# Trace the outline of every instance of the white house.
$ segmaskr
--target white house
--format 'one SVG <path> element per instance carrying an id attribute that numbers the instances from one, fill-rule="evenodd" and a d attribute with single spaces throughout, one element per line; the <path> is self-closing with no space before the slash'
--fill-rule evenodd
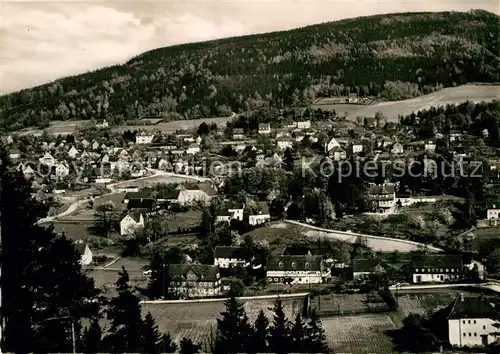
<path id="1" fill-rule="evenodd" d="M 238 266 L 242 266 L 246 263 L 242 248 L 238 247 L 216 246 L 214 253 L 214 265 L 223 268 L 229 268 Z"/>
<path id="2" fill-rule="evenodd" d="M 95 141 L 91 144 L 93 145 L 90 147 L 94 150 L 100 149 L 99 148 L 99 142 Z"/>
<path id="3" fill-rule="evenodd" d="M 102 123 L 96 124 L 96 128 L 103 129 L 107 128 L 109 127 L 109 123 L 108 123 L 105 118 Z"/>
<path id="4" fill-rule="evenodd" d="M 249 216 L 249 224 L 252 226 L 259 225 L 267 222 L 270 221 L 270 214 L 268 213 L 258 213 L 260 214 L 250 215 Z"/>
<path id="5" fill-rule="evenodd" d="M 122 236 L 127 235 L 133 234 L 138 228 L 143 227 L 144 227 L 144 219 L 142 213 L 130 212 L 120 221 L 120 233 Z"/>
<path id="6" fill-rule="evenodd" d="M 11 135 L 9 135 L 6 139 L 6 143 L 9 144 L 13 144 L 14 141 Z"/>
<path id="7" fill-rule="evenodd" d="M 219 222 L 229 222 L 232 220 L 237 220 L 242 221 L 244 216 L 244 211 L 245 205 L 243 204 L 236 204 L 236 203 L 227 209 L 227 213 L 222 214 L 217 216 L 216 221 Z"/>
<path id="8" fill-rule="evenodd" d="M 311 127 L 311 121 L 309 120 L 305 121 L 300 121 L 294 122 L 297 129 L 310 129 Z"/>
<path id="9" fill-rule="evenodd" d="M 82 146 L 85 148 L 86 148 L 91 144 L 85 139 L 84 138 L 81 142 Z"/>
<path id="10" fill-rule="evenodd" d="M 55 175 L 59 178 L 63 178 L 69 175 L 70 170 L 68 164 L 65 162 L 60 162 L 62 163 L 58 163 L 55 169 Z"/>
<path id="11" fill-rule="evenodd" d="M 203 140 L 200 136 L 198 136 L 195 141 L 195 142 L 197 145 L 201 145 L 201 144 Z"/>
<path id="12" fill-rule="evenodd" d="M 394 185 L 388 184 L 381 185 L 371 185 L 368 189 L 368 198 L 371 203 L 374 210 L 378 213 L 384 213 L 391 212 L 396 202 L 396 196 L 395 189 Z"/>
<path id="13" fill-rule="evenodd" d="M 352 150 L 354 154 L 359 153 L 363 151 L 363 144 L 360 144 L 362 143 L 356 141 L 352 143 Z"/>
<path id="14" fill-rule="evenodd" d="M 80 264 L 83 266 L 87 266 L 91 264 L 92 263 L 93 255 L 87 243 L 86 243 L 82 240 L 79 240 L 75 241 L 75 248 L 80 255 L 81 255 Z"/>
<path id="15" fill-rule="evenodd" d="M 243 128 L 237 128 L 233 129 L 233 139 L 236 140 L 243 140 L 245 139 L 244 130 Z"/>
<path id="16" fill-rule="evenodd" d="M 76 146 L 72 146 L 69 150 L 68 152 L 68 156 L 73 159 L 76 158 L 79 153 L 79 151 L 74 147 Z"/>
<path id="17" fill-rule="evenodd" d="M 459 254 L 430 254 L 428 255 L 422 255 L 414 258 L 412 262 L 412 279 L 413 283 L 443 283 L 457 281 L 462 278 L 463 270 L 463 265 L 462 256 Z"/>
<path id="18" fill-rule="evenodd" d="M 170 196 L 172 199 L 171 201 L 177 202 L 180 205 L 187 205 L 195 203 L 206 203 L 210 201 L 215 192 L 210 186 L 203 184 L 199 184 L 194 186 L 185 185 L 181 185 L 177 186 L 174 195 Z"/>
<path id="19" fill-rule="evenodd" d="M 436 146 L 436 144 L 431 141 L 429 141 L 429 142 L 425 144 L 424 148 L 426 152 L 435 152 Z"/>
<path id="20" fill-rule="evenodd" d="M 269 123 L 260 123 L 258 126 L 258 133 L 260 134 L 267 135 L 271 134 L 271 127 Z"/>
<path id="21" fill-rule="evenodd" d="M 25 177 L 29 177 L 34 175 L 35 173 L 35 172 L 31 166 L 27 165 L 22 167 L 22 171 Z"/>
<path id="22" fill-rule="evenodd" d="M 136 136 L 136 144 L 151 144 L 154 138 L 154 134 L 145 132 L 146 131 L 140 131 Z"/>
<path id="23" fill-rule="evenodd" d="M 47 166 L 52 167 L 55 165 L 56 161 L 56 159 L 48 152 L 47 151 L 43 157 L 39 159 L 40 163 Z"/>
<path id="24" fill-rule="evenodd" d="M 398 142 L 396 142 L 393 146 L 391 152 L 394 154 L 402 154 L 404 152 L 404 148 L 402 144 Z"/>
<path id="25" fill-rule="evenodd" d="M 481 296 L 477 297 L 465 297 L 462 295 L 456 299 L 452 305 L 448 318 L 448 327 L 449 343 L 454 347 L 485 347 L 492 343 L 496 340 L 496 336 L 491 333 L 499 331 L 494 325 L 499 323 L 495 318 L 495 306 L 487 299 Z"/>
<path id="26" fill-rule="evenodd" d="M 9 155 L 10 159 L 14 159 L 12 160 L 19 159 L 21 156 L 21 152 L 17 149 L 11 149 Z"/>
<path id="27" fill-rule="evenodd" d="M 330 276 L 330 270 L 324 268 L 322 256 L 300 255 L 281 255 L 283 256 L 274 257 L 268 262 L 266 276 L 269 283 L 287 283 L 310 284 L 318 284 L 323 282 L 326 278 Z"/>
<path id="28" fill-rule="evenodd" d="M 195 155 L 201 151 L 200 146 L 195 144 L 191 144 L 186 151 L 186 154 L 191 155 Z"/>
<path id="29" fill-rule="evenodd" d="M 500 203 L 492 203 L 494 204 L 490 204 L 487 210 L 487 219 L 490 220 L 499 219 L 500 215 Z"/>
<path id="30" fill-rule="evenodd" d="M 288 148 L 292 148 L 293 146 L 293 142 L 290 138 L 286 136 L 279 137 L 281 138 L 276 139 L 278 148 L 281 150 L 285 150 Z"/>
<path id="31" fill-rule="evenodd" d="M 328 153 L 335 148 L 340 148 L 340 145 L 338 141 L 334 138 L 333 138 L 326 144 L 325 149 L 325 153 Z"/>

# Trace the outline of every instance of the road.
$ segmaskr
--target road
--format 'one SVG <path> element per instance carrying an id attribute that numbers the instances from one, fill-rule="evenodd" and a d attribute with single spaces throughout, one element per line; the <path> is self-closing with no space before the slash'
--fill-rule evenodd
<path id="1" fill-rule="evenodd" d="M 486 283 L 472 283 L 454 284 L 432 284 L 410 285 L 400 285 L 402 286 L 395 285 L 388 288 L 391 290 L 399 290 L 397 291 L 406 290 L 417 290 L 434 289 L 449 288 L 468 287 L 472 287 L 488 289 L 496 292 L 500 293 L 500 284 L 497 282 L 488 282 Z"/>
<path id="2" fill-rule="evenodd" d="M 399 251 L 400 252 L 407 252 L 416 251 L 424 247 L 426 247 L 429 252 L 443 252 L 443 249 L 421 243 L 393 238 L 347 232 L 343 231 L 326 229 L 317 227 L 304 223 L 292 220 L 285 220 L 285 222 L 311 229 L 305 233 L 305 235 L 312 238 L 330 238 L 349 243 L 355 243 L 358 237 L 362 237 L 366 240 L 369 247 L 376 251 L 387 252 Z"/>

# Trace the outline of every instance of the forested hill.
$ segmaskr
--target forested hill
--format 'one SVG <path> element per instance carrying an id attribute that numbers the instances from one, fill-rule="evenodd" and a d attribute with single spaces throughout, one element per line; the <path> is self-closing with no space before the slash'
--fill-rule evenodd
<path id="1" fill-rule="evenodd" d="M 319 96 L 342 95 L 355 92 L 362 96 L 377 96 L 389 99 L 402 99 L 433 91 L 437 88 L 473 82 L 499 82 L 500 50 L 499 16 L 481 10 L 464 13 L 454 12 L 389 14 L 338 21 L 292 30 L 161 48 L 139 55 L 124 64 L 58 80 L 52 83 L 0 97 L 0 129 L 15 129 L 27 126 L 44 126 L 51 120 L 105 118 L 114 123 L 134 119 L 143 115 L 162 116 L 172 119 L 189 119 L 230 115 L 231 111 L 241 112 L 263 104 L 278 108 L 288 105 L 304 104 Z"/>

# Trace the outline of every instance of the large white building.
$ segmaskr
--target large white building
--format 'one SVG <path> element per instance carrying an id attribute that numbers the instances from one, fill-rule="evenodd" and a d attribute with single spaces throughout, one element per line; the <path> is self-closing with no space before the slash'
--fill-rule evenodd
<path id="1" fill-rule="evenodd" d="M 221 246 L 216 246 L 214 253 L 214 265 L 223 268 L 228 268 L 245 265 L 246 261 L 243 253 L 243 249 L 239 247 Z"/>
<path id="2" fill-rule="evenodd" d="M 138 228 L 143 227 L 144 227 L 144 218 L 142 214 L 140 213 L 133 212 L 129 212 L 120 222 L 120 233 L 122 236 L 127 235 L 133 234 Z"/>
<path id="3" fill-rule="evenodd" d="M 219 296 L 223 293 L 220 274 L 218 266 L 199 264 L 170 264 L 168 267 L 169 276 L 171 280 L 169 290 L 175 298 L 195 298 Z"/>
<path id="4" fill-rule="evenodd" d="M 388 184 L 381 185 L 373 185 L 369 187 L 368 192 L 368 198 L 371 203 L 374 210 L 378 213 L 386 213 L 391 212 L 395 205 L 396 201 L 396 196 L 395 189 L 394 185 Z"/>
<path id="5" fill-rule="evenodd" d="M 489 300 L 482 297 L 463 297 L 463 295 L 455 300 L 452 306 L 448 319 L 448 332 L 450 344 L 455 347 L 484 347 L 494 342 L 496 338 L 492 333 L 499 331 L 494 325 L 500 323 L 495 320 L 495 307 Z"/>
<path id="6" fill-rule="evenodd" d="M 144 130 L 136 135 L 136 144 L 151 144 L 154 138 L 154 134 L 145 132 Z"/>
<path id="7" fill-rule="evenodd" d="M 461 254 L 436 254 L 434 255 L 424 255 L 414 258 L 412 262 L 412 279 L 413 283 L 440 283 L 451 282 L 459 280 L 462 278 L 464 268 Z"/>
<path id="8" fill-rule="evenodd" d="M 329 269 L 324 267 L 322 256 L 300 255 L 282 255 L 271 259 L 267 266 L 266 276 L 269 283 L 281 283 L 304 284 L 315 284 L 322 283 L 330 274 Z"/>

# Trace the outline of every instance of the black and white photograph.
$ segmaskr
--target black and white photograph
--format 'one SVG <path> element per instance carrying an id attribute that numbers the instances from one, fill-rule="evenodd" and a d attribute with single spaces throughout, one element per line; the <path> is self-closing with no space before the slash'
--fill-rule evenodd
<path id="1" fill-rule="evenodd" d="M 0 15 L 0 354 L 48 353 L 235 354 L 243 353 L 444 354 L 500 353 L 500 0 L 1 0 Z"/>

